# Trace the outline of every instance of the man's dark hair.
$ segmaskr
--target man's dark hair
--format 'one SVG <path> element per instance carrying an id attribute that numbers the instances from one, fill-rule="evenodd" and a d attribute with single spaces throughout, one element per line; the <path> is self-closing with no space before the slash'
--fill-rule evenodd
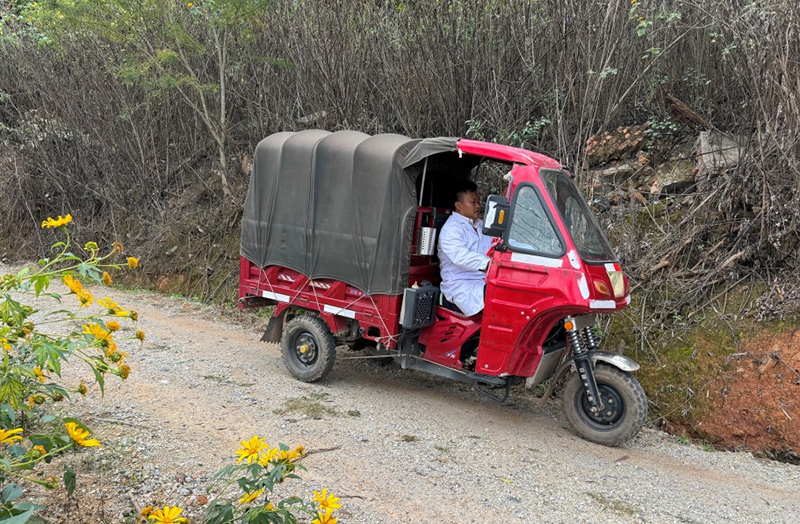
<path id="1" fill-rule="evenodd" d="M 464 179 L 466 180 L 461 180 L 455 188 L 455 198 L 454 202 L 459 202 L 464 195 L 468 192 L 473 192 L 477 193 L 477 186 L 474 182 Z"/>

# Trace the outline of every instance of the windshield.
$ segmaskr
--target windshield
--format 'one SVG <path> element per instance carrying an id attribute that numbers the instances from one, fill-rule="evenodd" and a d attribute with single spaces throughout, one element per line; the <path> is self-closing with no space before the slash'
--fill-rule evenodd
<path id="1" fill-rule="evenodd" d="M 553 257 L 561 257 L 565 251 L 554 226 L 551 222 L 545 207 L 536 189 L 531 185 L 523 185 L 517 191 L 508 239 L 509 246 L 514 250 Z"/>
<path id="2" fill-rule="evenodd" d="M 541 170 L 540 174 L 551 197 L 558 210 L 567 229 L 582 259 L 588 262 L 601 262 L 616 261 L 617 258 L 584 198 L 571 178 L 562 172 L 550 170 Z"/>

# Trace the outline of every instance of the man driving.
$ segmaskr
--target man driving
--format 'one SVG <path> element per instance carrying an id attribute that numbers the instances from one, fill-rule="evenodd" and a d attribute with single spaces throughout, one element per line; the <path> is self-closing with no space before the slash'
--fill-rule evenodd
<path id="1" fill-rule="evenodd" d="M 472 316 L 482 311 L 484 304 L 485 273 L 490 260 L 485 254 L 491 245 L 491 238 L 483 235 L 480 214 L 480 204 L 478 200 L 477 187 L 473 182 L 464 180 L 456 190 L 455 212 L 450 216 L 440 231 L 438 246 L 438 254 L 442 281 L 440 288 L 445 299 L 455 304 L 466 316 Z"/>

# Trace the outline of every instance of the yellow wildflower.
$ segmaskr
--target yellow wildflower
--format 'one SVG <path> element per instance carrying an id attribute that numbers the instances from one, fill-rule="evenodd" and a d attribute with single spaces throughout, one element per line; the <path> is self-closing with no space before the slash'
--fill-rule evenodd
<path id="1" fill-rule="evenodd" d="M 87 392 L 87 388 L 83 380 L 82 378 L 77 390 L 82 396 L 85 396 Z"/>
<path id="2" fill-rule="evenodd" d="M 277 510 L 276 506 L 274 506 L 274 504 L 270 502 L 263 508 L 265 512 L 273 512 Z"/>
<path id="3" fill-rule="evenodd" d="M 138 312 L 135 310 L 131 310 L 129 314 L 127 315 L 134 321 L 138 321 Z"/>
<path id="4" fill-rule="evenodd" d="M 149 520 L 153 520 L 158 524 L 167 524 L 188 523 L 187 519 L 178 516 L 184 511 L 179 507 L 174 507 L 166 506 L 162 509 L 154 509 L 148 517 Z"/>
<path id="5" fill-rule="evenodd" d="M 148 505 L 140 511 L 139 518 L 138 516 L 138 521 L 140 524 L 146 521 L 151 514 L 152 514 L 154 510 L 153 506 Z"/>
<path id="6" fill-rule="evenodd" d="M 33 368 L 34 373 L 37 379 L 42 383 L 44 383 L 46 379 L 45 375 L 42 372 L 41 368 L 37 366 Z"/>
<path id="7" fill-rule="evenodd" d="M 140 330 L 136 330 L 135 333 L 135 337 L 139 340 L 143 342 L 145 339 L 145 334 L 144 332 Z"/>
<path id="8" fill-rule="evenodd" d="M 239 504 L 248 504 L 254 500 L 265 491 L 265 488 L 261 488 L 261 489 L 251 493 L 247 493 L 239 499 Z"/>
<path id="9" fill-rule="evenodd" d="M 11 351 L 12 349 L 11 345 L 9 344 L 7 339 L 5 338 L 0 338 L 0 348 L 1 346 L 4 351 Z"/>
<path id="10" fill-rule="evenodd" d="M 0 429 L 0 444 L 10 444 L 23 439 L 20 435 L 15 434 L 20 433 L 24 430 L 21 428 L 17 428 L 9 430 Z"/>
<path id="11" fill-rule="evenodd" d="M 127 379 L 130 374 L 131 370 L 131 368 L 130 368 L 127 364 L 123 365 L 119 368 L 119 375 L 123 380 Z"/>
<path id="12" fill-rule="evenodd" d="M 110 340 L 112 335 L 100 325 L 96 323 L 91 323 L 87 325 L 86 324 L 82 325 L 84 334 L 89 334 L 94 336 L 97 341 L 103 341 Z"/>
<path id="13" fill-rule="evenodd" d="M 72 217 L 71 214 L 67 214 L 65 217 L 59 216 L 57 220 L 49 217 L 44 222 L 43 220 L 41 228 L 47 228 L 60 227 L 64 226 L 72 221 Z"/>
<path id="14" fill-rule="evenodd" d="M 105 323 L 107 329 L 111 331 L 117 331 L 120 329 L 120 325 L 117 321 L 113 320 L 110 320 Z"/>
<path id="15" fill-rule="evenodd" d="M 26 402 L 29 407 L 32 408 L 36 405 L 35 400 L 33 396 L 32 396 L 28 398 Z"/>
<path id="16" fill-rule="evenodd" d="M 293 449 L 289 455 L 289 460 L 294 461 L 305 456 L 306 452 L 305 448 L 302 446 L 298 446 L 294 450 Z"/>
<path id="17" fill-rule="evenodd" d="M 42 456 L 47 454 L 47 452 L 45 448 L 41 445 L 37 445 L 32 448 L 32 450 L 35 457 L 36 458 L 38 458 Z"/>
<path id="18" fill-rule="evenodd" d="M 108 314 L 117 314 L 121 309 L 117 303 L 108 297 L 103 298 L 98 300 L 98 305 L 107 309 Z M 117 315 L 120 316 L 127 316 L 125 315 Z"/>
<path id="19" fill-rule="evenodd" d="M 127 257 L 127 261 L 128 267 L 132 269 L 138 267 L 138 259 L 134 257 Z"/>
<path id="20" fill-rule="evenodd" d="M 93 241 L 90 241 L 85 244 L 84 249 L 85 251 L 94 252 L 98 251 L 98 247 L 97 243 Z"/>
<path id="21" fill-rule="evenodd" d="M 243 441 L 239 444 L 243 447 L 235 452 L 239 457 L 237 463 L 240 463 L 246 459 L 248 464 L 250 464 L 254 461 L 258 460 L 258 455 L 260 451 L 268 448 L 267 443 L 256 435 L 254 435 L 251 439 Z"/>
<path id="22" fill-rule="evenodd" d="M 322 512 L 317 512 L 317 517 L 312 522 L 312 524 L 336 524 L 339 519 L 333 518 L 332 511 L 327 510 L 323 516 Z"/>
<path id="23" fill-rule="evenodd" d="M 120 253 L 124 251 L 124 247 L 123 244 L 117 241 L 118 242 L 113 242 L 112 247 L 112 252 L 120 252 Z"/>
<path id="24" fill-rule="evenodd" d="M 89 431 L 83 429 L 73 422 L 67 422 L 65 425 L 71 439 L 77 444 L 84 447 L 98 447 L 101 445 L 97 439 L 86 439 L 90 435 Z"/>
<path id="25" fill-rule="evenodd" d="M 339 504 L 339 498 L 327 493 L 327 489 L 323 489 L 321 493 L 317 491 L 314 491 L 314 497 L 311 499 L 319 503 L 320 510 L 328 510 L 332 511 L 336 509 L 341 508 L 341 504 Z"/>
<path id="26" fill-rule="evenodd" d="M 104 298 L 98 300 L 99 305 L 108 309 L 111 310 L 117 309 L 119 307 L 117 303 L 110 298 L 108 297 L 104 297 Z"/>
<path id="27" fill-rule="evenodd" d="M 110 341 L 106 349 L 106 357 L 110 359 L 114 363 L 120 364 L 120 365 L 124 362 L 124 358 L 129 356 L 129 353 L 122 351 L 118 350 L 118 346 L 114 341 Z"/>
<path id="28" fill-rule="evenodd" d="M 79 280 L 69 275 L 65 275 L 62 279 L 65 284 L 73 293 L 78 294 L 82 292 L 82 286 Z"/>
<path id="29" fill-rule="evenodd" d="M 276 448 L 270 448 L 264 453 L 259 454 L 258 459 L 258 463 L 263 467 L 268 467 L 266 466 L 280 455 L 280 450 Z"/>
<path id="30" fill-rule="evenodd" d="M 112 280 L 108 272 L 103 272 L 102 278 L 103 282 L 106 286 L 109 286 L 112 282 Z"/>
<path id="31" fill-rule="evenodd" d="M 88 307 L 94 300 L 94 298 L 88 290 L 83 290 L 77 293 L 76 293 L 82 307 Z"/>

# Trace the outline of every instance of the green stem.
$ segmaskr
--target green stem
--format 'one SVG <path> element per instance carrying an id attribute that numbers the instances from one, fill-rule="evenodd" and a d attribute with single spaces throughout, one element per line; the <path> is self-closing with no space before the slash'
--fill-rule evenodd
<path id="1" fill-rule="evenodd" d="M 49 456 L 55 456 L 56 454 L 75 446 L 72 442 L 71 443 L 60 448 L 52 450 L 42 455 L 36 459 L 31 459 L 25 462 L 15 464 L 13 465 L 19 467 L 21 466 L 25 466 L 36 463 L 44 459 Z"/>

